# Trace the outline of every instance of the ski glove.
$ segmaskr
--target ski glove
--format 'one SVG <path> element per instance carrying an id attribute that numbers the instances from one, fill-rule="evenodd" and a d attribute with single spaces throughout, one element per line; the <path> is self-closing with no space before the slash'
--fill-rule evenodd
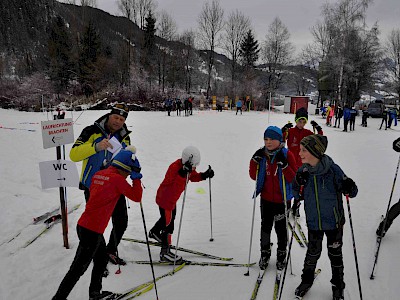
<path id="1" fill-rule="evenodd" d="M 134 161 L 132 168 L 132 173 L 131 171 L 130 177 L 132 180 L 139 179 L 143 178 L 142 177 L 141 171 L 141 167 L 139 162 L 137 158 Z"/>
<path id="2" fill-rule="evenodd" d="M 303 186 L 307 183 L 308 180 L 310 175 L 308 171 L 306 170 L 301 171 L 303 172 L 297 172 L 295 178 L 298 185 Z"/>
<path id="3" fill-rule="evenodd" d="M 210 166 L 209 169 L 201 174 L 202 179 L 204 180 L 208 178 L 213 178 L 214 176 L 214 172 L 211 168 Z"/>
<path id="4" fill-rule="evenodd" d="M 313 119 L 310 123 L 313 127 L 314 128 L 318 131 L 321 131 L 322 130 L 321 126 L 319 126 Z"/>
<path id="5" fill-rule="evenodd" d="M 287 157 L 286 159 L 285 155 L 281 149 L 276 155 L 275 158 L 278 166 L 279 166 L 283 169 L 287 167 L 288 166 Z"/>
<path id="6" fill-rule="evenodd" d="M 355 183 L 351 178 L 345 177 L 342 182 L 342 191 L 344 195 L 348 195 L 356 188 L 356 184 Z"/>
<path id="7" fill-rule="evenodd" d="M 192 163 L 189 161 L 187 161 L 178 172 L 180 176 L 184 177 L 188 176 L 186 175 L 192 171 Z"/>
<path id="8" fill-rule="evenodd" d="M 293 127 L 293 124 L 290 122 L 289 122 L 281 128 L 282 132 L 286 132 L 288 130 Z"/>
<path id="9" fill-rule="evenodd" d="M 252 158 L 256 163 L 260 163 L 263 158 L 265 155 L 265 149 L 264 147 L 259 149 L 253 154 Z"/>

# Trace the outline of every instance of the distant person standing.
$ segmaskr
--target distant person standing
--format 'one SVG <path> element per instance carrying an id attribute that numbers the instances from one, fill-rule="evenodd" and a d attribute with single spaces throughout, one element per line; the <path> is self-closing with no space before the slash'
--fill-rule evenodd
<path id="1" fill-rule="evenodd" d="M 340 128 L 340 121 L 343 116 L 343 109 L 341 105 L 339 104 L 338 104 L 335 110 L 335 125 L 332 127 L 337 128 L 335 127 Z"/>
<path id="2" fill-rule="evenodd" d="M 349 106 L 346 104 L 344 108 L 343 114 L 344 122 L 344 127 L 343 132 L 347 132 L 348 124 L 350 120 L 351 117 L 350 110 Z"/>
<path id="3" fill-rule="evenodd" d="M 367 119 L 369 116 L 368 111 L 366 107 L 365 106 L 362 112 L 362 122 L 361 126 L 363 127 L 367 127 Z"/>
<path id="4" fill-rule="evenodd" d="M 236 109 L 237 107 L 236 116 L 240 110 L 240 112 L 241 116 L 242 114 L 242 106 L 243 104 L 240 98 L 236 103 Z"/>
<path id="5" fill-rule="evenodd" d="M 175 102 L 176 106 L 176 110 L 177 116 L 180 116 L 181 114 L 182 100 L 181 102 L 180 98 L 176 98 Z"/>
<path id="6" fill-rule="evenodd" d="M 355 129 L 355 124 L 357 113 L 357 109 L 356 111 L 355 107 L 352 107 L 351 111 L 350 109 L 350 131 L 354 131 Z"/>
<path id="7" fill-rule="evenodd" d="M 381 124 L 379 130 L 383 129 L 382 128 L 383 123 L 385 123 L 385 130 L 387 130 L 388 126 L 388 115 L 389 113 L 387 107 L 382 113 L 382 119 Z"/>

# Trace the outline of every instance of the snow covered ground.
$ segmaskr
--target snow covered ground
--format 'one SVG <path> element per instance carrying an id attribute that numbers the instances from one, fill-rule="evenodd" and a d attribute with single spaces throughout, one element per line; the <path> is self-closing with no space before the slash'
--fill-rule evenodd
<path id="1" fill-rule="evenodd" d="M 148 230 L 160 216 L 155 201 L 156 191 L 170 163 L 180 156 L 182 149 L 188 145 L 195 145 L 201 150 L 202 160 L 198 170 L 203 172 L 210 163 L 216 174 L 212 181 L 213 243 L 210 240 L 210 209 L 208 181 L 189 184 L 185 205 L 179 246 L 227 257 L 234 257 L 233 263 L 246 263 L 248 259 L 254 184 L 248 175 L 248 163 L 254 151 L 263 145 L 263 132 L 268 125 L 282 126 L 295 118 L 292 114 L 252 112 L 237 116 L 232 112 L 195 111 L 192 117 L 167 117 L 164 112 L 131 112 L 127 120 L 133 144 L 138 148 L 138 156 L 142 166 L 144 186 L 143 205 Z M 70 250 L 64 249 L 60 223 L 56 225 L 27 248 L 20 248 L 43 228 L 43 224 L 29 225 L 33 218 L 59 206 L 59 189 L 42 190 L 38 162 L 56 160 L 55 148 L 43 149 L 40 121 L 47 120 L 47 114 L 0 110 L 0 206 L 0 299 L 39 300 L 51 298 L 73 260 L 78 241 L 75 229 L 76 223 L 84 209 L 84 194 L 76 188 L 67 188 L 68 208 L 81 203 L 80 208 L 68 216 Z M 400 241 L 400 220 L 395 221 L 382 244 L 375 280 L 370 280 L 375 244 L 375 231 L 381 215 L 386 212 L 399 155 L 392 150 L 392 141 L 400 136 L 397 128 L 379 131 L 380 119 L 369 119 L 367 128 L 360 127 L 361 119 L 357 119 L 355 132 L 344 133 L 341 129 L 325 127 L 322 117 L 311 115 L 322 127 L 329 140 L 327 152 L 358 185 L 359 194 L 351 203 L 353 221 L 364 299 L 396 299 L 400 293 L 398 278 L 400 267 L 399 253 Z M 250 268 L 250 277 L 243 276 L 247 268 L 187 266 L 173 276 L 162 279 L 157 283 L 160 300 L 190 299 L 195 300 L 249 299 L 258 273 L 258 265 Z M 150 266 L 129 263 L 118 276 L 114 273 L 118 268 L 110 264 L 110 276 L 103 281 L 104 290 L 121 291 L 152 279 Z M 359 299 L 357 279 L 349 222 L 345 224 L 344 248 L 346 299 Z M 331 299 L 329 260 L 325 248 L 317 265 L 322 271 L 306 299 Z M 292 299 L 295 287 L 299 284 L 305 251 L 295 242 L 292 248 L 293 275 L 288 271 L 282 299 Z M 144 239 L 143 224 L 139 205 L 132 202 L 129 211 L 129 225 L 124 236 Z M 128 260 L 147 260 L 148 255 L 146 246 L 122 241 L 119 247 L 119 255 Z M 76 138 L 84 127 L 94 122 L 105 111 L 86 111 L 67 115 L 75 120 L 74 133 Z M 276 242 L 269 268 L 259 291 L 259 299 L 272 298 L 275 269 Z M 74 288 L 69 299 L 88 299 L 90 268 Z M 251 262 L 259 260 L 259 238 L 260 218 L 257 198 L 257 204 Z M 182 202 L 182 198 L 178 203 L 178 210 L 173 241 L 176 242 Z M 156 276 L 168 272 L 172 266 L 155 266 Z M 186 259 L 204 261 L 203 257 L 180 252 Z M 392 204 L 399 200 L 398 183 L 394 190 Z M 155 299 L 154 290 L 141 296 L 141 299 Z M 151 247 L 153 259 L 158 259 L 159 248 Z M 300 220 L 306 230 L 303 210 Z M 72 145 L 66 145 L 67 158 Z M 7 241 L 22 230 L 21 234 L 11 241 Z M 105 235 L 108 240 L 110 225 Z M 274 243 L 276 238 L 272 233 Z"/>

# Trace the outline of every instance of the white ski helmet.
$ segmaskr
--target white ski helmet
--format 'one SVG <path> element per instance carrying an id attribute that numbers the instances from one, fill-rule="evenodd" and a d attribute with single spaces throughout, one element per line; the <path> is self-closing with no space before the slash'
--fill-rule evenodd
<path id="1" fill-rule="evenodd" d="M 193 166 L 195 167 L 199 165 L 201 158 L 199 150 L 195 147 L 193 146 L 189 146 L 185 148 L 182 153 L 182 163 L 184 164 L 188 161 L 190 160 Z"/>

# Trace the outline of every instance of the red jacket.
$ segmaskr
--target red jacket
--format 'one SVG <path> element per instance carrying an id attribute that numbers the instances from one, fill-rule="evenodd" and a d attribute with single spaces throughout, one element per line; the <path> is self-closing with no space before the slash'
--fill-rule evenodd
<path id="1" fill-rule="evenodd" d="M 186 176 L 182 177 L 178 172 L 183 166 L 181 159 L 178 159 L 170 165 L 166 173 L 165 177 L 163 181 L 160 185 L 157 191 L 156 199 L 156 203 L 162 208 L 166 210 L 171 210 L 175 209 L 178 200 L 185 188 L 186 180 Z M 189 174 L 189 181 L 196 182 L 203 180 L 200 173 L 199 173 L 194 170 Z"/>
<path id="2" fill-rule="evenodd" d="M 299 155 L 300 149 L 300 144 L 301 140 L 305 137 L 313 134 L 314 133 L 310 130 L 304 128 L 300 129 L 296 126 L 294 127 L 289 129 L 287 134 L 286 137 L 286 141 L 288 149 L 291 151 L 295 158 L 296 162 L 296 171 L 302 164 L 301 159 Z M 323 133 L 322 129 L 318 131 L 318 134 L 323 135 Z"/>
<path id="3" fill-rule="evenodd" d="M 276 203 L 282 203 L 284 199 L 283 195 L 281 191 L 276 160 L 272 164 L 270 157 L 267 157 L 266 164 L 266 171 L 264 183 L 261 193 L 261 198 L 268 201 Z M 294 156 L 289 150 L 287 154 L 288 167 L 281 169 L 287 183 L 291 183 L 296 174 L 296 168 L 295 170 L 296 162 Z M 249 168 L 249 174 L 252 179 L 256 180 L 257 163 L 251 158 Z"/>
<path id="4" fill-rule="evenodd" d="M 88 201 L 84 212 L 78 221 L 78 224 L 83 227 L 98 233 L 103 234 L 107 226 L 113 212 L 116 204 L 120 198 L 121 194 L 136 202 L 140 202 L 142 198 L 142 190 L 141 181 L 136 179 L 132 181 L 132 186 L 130 186 L 125 177 L 119 174 L 117 169 L 111 166 L 106 169 L 96 172 L 93 177 L 90 187 L 90 197 Z"/>

